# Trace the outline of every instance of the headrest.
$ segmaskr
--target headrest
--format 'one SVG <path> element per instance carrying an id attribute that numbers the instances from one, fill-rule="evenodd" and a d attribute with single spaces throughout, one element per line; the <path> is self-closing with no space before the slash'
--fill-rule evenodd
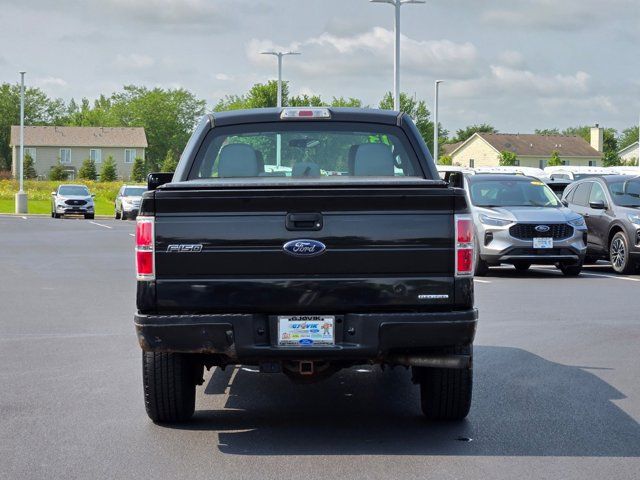
<path id="1" fill-rule="evenodd" d="M 385 144 L 378 143 L 374 144 L 363 144 L 359 146 L 356 151 L 352 175 L 357 176 L 394 176 L 394 161 L 391 149 Z"/>
<path id="2" fill-rule="evenodd" d="M 361 145 L 357 144 L 351 146 L 348 153 L 348 171 L 349 175 L 353 175 L 356 152 L 360 146 Z"/>
<path id="3" fill-rule="evenodd" d="M 311 162 L 299 162 L 294 165 L 292 169 L 292 177 L 320 177 L 321 173 L 319 165 Z"/>
<path id="4" fill-rule="evenodd" d="M 218 176 L 221 178 L 246 177 L 257 177 L 260 171 L 258 158 L 255 151 L 251 146 L 244 144 L 232 144 L 224 146 L 221 150 L 218 165 Z"/>

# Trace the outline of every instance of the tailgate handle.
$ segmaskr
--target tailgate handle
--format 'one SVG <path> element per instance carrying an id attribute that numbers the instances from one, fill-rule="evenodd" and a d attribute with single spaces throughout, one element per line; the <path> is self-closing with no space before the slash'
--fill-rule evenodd
<path id="1" fill-rule="evenodd" d="M 323 218 L 321 213 L 289 213 L 286 217 L 286 223 L 285 223 L 287 230 L 294 231 L 317 231 L 322 229 L 323 225 Z"/>

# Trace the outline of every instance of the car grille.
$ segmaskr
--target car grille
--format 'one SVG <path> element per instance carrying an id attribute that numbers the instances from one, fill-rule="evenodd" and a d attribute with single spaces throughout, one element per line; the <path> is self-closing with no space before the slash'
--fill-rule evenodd
<path id="1" fill-rule="evenodd" d="M 84 200 L 66 200 L 65 203 L 67 205 L 74 206 L 78 206 L 85 205 L 87 202 Z"/>
<path id="2" fill-rule="evenodd" d="M 507 251 L 507 255 L 514 256 L 547 256 L 572 255 L 576 255 L 575 251 L 565 248 L 541 249 L 518 248 Z"/>
<path id="3" fill-rule="evenodd" d="M 534 238 L 549 237 L 557 240 L 569 238 L 573 235 L 573 227 L 567 224 L 516 224 L 509 229 L 510 235 L 515 238 L 523 240 L 530 240 Z M 540 225 L 544 225 L 550 228 L 545 232 L 538 232 L 535 228 Z"/>

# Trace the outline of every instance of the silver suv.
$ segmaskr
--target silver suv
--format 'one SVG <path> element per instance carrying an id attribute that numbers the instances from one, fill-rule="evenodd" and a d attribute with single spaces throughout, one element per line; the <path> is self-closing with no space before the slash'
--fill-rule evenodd
<path id="1" fill-rule="evenodd" d="M 125 220 L 129 218 L 135 219 L 138 213 L 140 206 L 142 194 L 147 191 L 147 188 L 143 186 L 129 185 L 123 185 L 120 189 L 115 199 L 115 218 Z"/>
<path id="2" fill-rule="evenodd" d="M 517 270 L 525 271 L 533 264 L 555 264 L 565 275 L 574 276 L 580 274 L 586 252 L 587 229 L 583 217 L 563 206 L 551 189 L 538 179 L 519 175 L 478 174 L 464 177 L 464 184 L 470 203 L 475 225 L 477 242 L 475 271 L 478 276 L 486 275 L 489 267 L 505 263 L 514 265 Z"/>
<path id="3" fill-rule="evenodd" d="M 52 192 L 51 197 L 51 214 L 52 218 L 59 218 L 63 215 L 84 215 L 85 219 L 93 219 L 95 215 L 94 206 L 94 199 L 85 185 L 60 185 L 56 191 Z"/>

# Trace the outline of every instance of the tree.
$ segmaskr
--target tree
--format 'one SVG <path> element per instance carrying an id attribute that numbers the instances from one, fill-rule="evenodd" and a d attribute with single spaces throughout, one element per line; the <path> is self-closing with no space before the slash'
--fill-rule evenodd
<path id="1" fill-rule="evenodd" d="M 139 183 L 144 182 L 147 174 L 145 162 L 141 157 L 136 157 L 133 164 L 131 174 L 131 180 Z"/>
<path id="2" fill-rule="evenodd" d="M 162 164 L 161 169 L 162 172 L 171 173 L 175 172 L 178 164 L 178 159 L 174 153 L 173 150 L 169 150 Z"/>
<path id="3" fill-rule="evenodd" d="M 333 97 L 330 106 L 333 107 L 342 107 L 363 108 L 362 100 L 356 98 L 350 97 L 346 99 L 343 97 L 338 97 L 340 98 Z"/>
<path id="4" fill-rule="evenodd" d="M 312 106 L 314 107 L 327 106 L 322 100 L 320 96 L 316 95 L 311 96 L 304 94 L 305 95 L 300 95 L 289 98 L 287 102 L 287 106 L 298 107 Z"/>
<path id="5" fill-rule="evenodd" d="M 60 163 L 58 163 L 52 167 L 49 173 L 49 179 L 52 181 L 65 181 L 68 177 L 68 173 Z"/>
<path id="6" fill-rule="evenodd" d="M 80 179 L 89 180 L 93 180 L 93 181 L 97 180 L 97 171 L 95 161 L 90 159 L 85 159 L 82 164 L 79 170 L 78 175 Z"/>
<path id="7" fill-rule="evenodd" d="M 623 163 L 620 157 L 617 152 L 613 151 L 609 151 L 603 155 L 603 166 L 606 167 L 621 166 Z"/>
<path id="8" fill-rule="evenodd" d="M 452 165 L 452 157 L 449 155 L 442 155 L 439 160 L 438 163 L 440 165 Z"/>
<path id="9" fill-rule="evenodd" d="M 117 180 L 117 170 L 115 162 L 112 156 L 109 156 L 103 163 L 100 174 L 100 182 L 112 182 Z"/>
<path id="10" fill-rule="evenodd" d="M 547 166 L 562 166 L 563 164 L 558 151 L 554 150 L 552 153 L 550 158 L 547 163 Z"/>
<path id="11" fill-rule="evenodd" d="M 465 141 L 476 133 L 498 133 L 498 130 L 490 124 L 482 123 L 484 124 L 477 124 L 465 127 L 456 131 L 456 137 L 452 143 Z"/>
<path id="12" fill-rule="evenodd" d="M 540 135 L 549 136 L 556 135 L 560 135 L 560 131 L 556 128 L 551 128 L 553 129 L 535 129 L 535 134 Z"/>
<path id="13" fill-rule="evenodd" d="M 30 154 L 26 153 L 24 157 L 23 166 L 23 174 L 25 179 L 33 179 L 37 178 L 37 173 L 35 169 L 34 161 Z"/>
<path id="14" fill-rule="evenodd" d="M 639 137 L 639 130 L 637 126 L 633 126 L 635 127 L 630 127 L 624 130 L 618 140 L 618 145 L 619 149 L 623 149 L 629 146 L 638 141 Z"/>
<path id="15" fill-rule="evenodd" d="M 500 153 L 499 165 L 502 166 L 516 166 L 517 164 L 517 155 L 513 152 L 505 150 Z"/>
<path id="16" fill-rule="evenodd" d="M 433 151 L 433 132 L 434 130 L 433 123 L 430 119 L 430 112 L 427 108 L 425 101 L 419 100 L 404 93 L 400 94 L 400 111 L 408 114 L 413 120 L 430 151 Z M 391 92 L 387 92 L 379 104 L 379 109 L 393 110 L 393 96 Z M 440 136 L 442 136 L 443 131 L 439 131 Z"/>
<path id="17" fill-rule="evenodd" d="M 603 134 L 603 153 L 605 154 L 613 152 L 618 152 L 619 148 L 618 146 L 617 131 L 612 128 L 605 128 Z M 567 128 L 561 133 L 564 135 L 572 135 L 579 136 L 589 143 L 591 142 L 591 126 L 577 126 Z"/>
<path id="18" fill-rule="evenodd" d="M 11 125 L 18 125 L 20 121 L 20 84 L 2 83 L 0 87 L 0 169 L 10 169 L 11 152 L 9 147 L 10 131 Z M 62 99 L 50 99 L 40 88 L 25 88 L 25 124 L 30 125 L 50 125 L 62 123 L 67 111 Z"/>

